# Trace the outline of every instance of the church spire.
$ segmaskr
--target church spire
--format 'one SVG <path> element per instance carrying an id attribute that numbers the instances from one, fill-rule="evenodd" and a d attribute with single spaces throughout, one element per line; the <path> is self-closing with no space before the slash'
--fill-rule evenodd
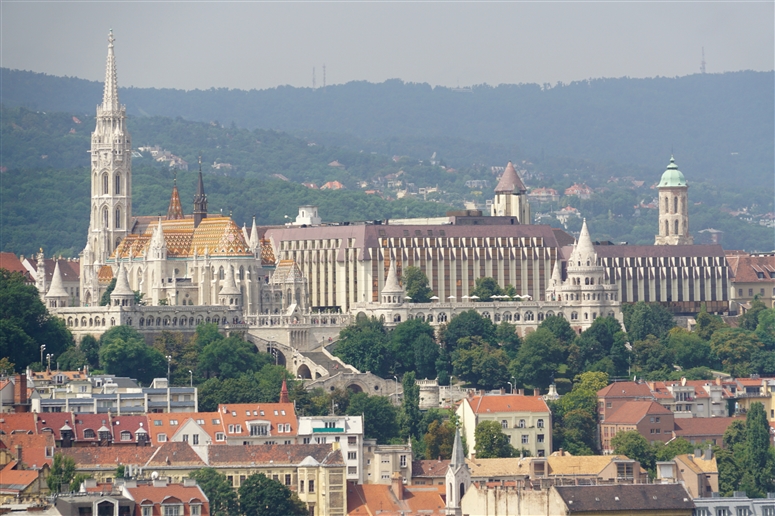
<path id="1" fill-rule="evenodd" d="M 197 228 L 203 219 L 207 217 L 207 199 L 204 188 L 201 166 L 201 155 L 199 158 L 199 171 L 197 191 L 194 200 L 194 209 L 193 213 L 194 217 L 194 227 Z"/>
<path id="2" fill-rule="evenodd" d="M 184 217 L 175 178 L 170 202 L 168 209 L 167 220 L 174 220 L 183 219 Z"/>
<path id="3" fill-rule="evenodd" d="M 114 40 L 112 28 L 109 33 L 108 42 L 109 41 L 103 100 L 102 109 L 106 111 L 118 111 L 120 107 L 118 93 L 116 65 L 114 53 Z"/>

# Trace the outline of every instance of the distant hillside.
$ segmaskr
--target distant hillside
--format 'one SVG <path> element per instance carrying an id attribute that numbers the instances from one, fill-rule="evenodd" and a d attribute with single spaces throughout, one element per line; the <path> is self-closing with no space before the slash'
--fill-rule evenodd
<path id="1" fill-rule="evenodd" d="M 524 85 L 478 86 L 466 92 L 392 80 L 379 84 L 356 82 L 319 89 L 284 87 L 258 91 L 218 89 L 189 91 L 130 88 L 121 89 L 121 98 L 133 116 L 157 115 L 237 125 L 241 127 L 288 131 L 353 149 L 428 158 L 434 150 L 449 166 L 462 167 L 475 163 L 502 164 L 509 159 L 540 159 L 561 156 L 647 167 L 659 173 L 672 149 L 690 180 L 701 178 L 729 184 L 772 184 L 775 133 L 774 74 L 770 72 L 741 72 L 652 79 L 601 79 L 547 87 Z M 1 77 L 4 105 L 92 114 L 101 97 L 101 83 L 2 69 Z"/>

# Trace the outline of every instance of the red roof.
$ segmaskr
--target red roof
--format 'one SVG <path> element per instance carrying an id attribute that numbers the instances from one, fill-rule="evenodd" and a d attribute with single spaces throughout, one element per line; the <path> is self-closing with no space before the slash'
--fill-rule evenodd
<path id="1" fill-rule="evenodd" d="M 155 486 L 151 484 L 143 484 L 136 487 L 129 487 L 125 488 L 131 497 L 138 504 L 144 505 L 144 501 L 159 505 L 163 502 L 173 502 L 178 500 L 184 504 L 203 504 L 201 515 L 205 516 L 209 514 L 209 500 L 198 485 L 191 486 L 187 486 L 180 484 L 168 484 L 164 486 Z"/>
<path id="2" fill-rule="evenodd" d="M 672 415 L 672 412 L 658 403 L 651 401 L 629 401 L 624 403 L 621 407 L 605 420 L 604 424 L 636 424 L 641 421 L 644 417 L 652 415 Z"/>
<path id="3" fill-rule="evenodd" d="M 1 432 L 7 435 L 14 433 L 31 433 L 36 434 L 37 432 L 35 421 L 35 413 L 30 412 L 26 413 L 4 413 L 0 414 L 0 432 Z"/>
<path id="4" fill-rule="evenodd" d="M 248 404 L 221 404 L 218 408 L 226 437 L 242 437 L 249 436 L 248 422 L 255 421 L 269 421 L 271 436 L 282 437 L 296 436 L 298 429 L 298 420 L 295 413 L 294 403 L 250 403 Z M 228 432 L 229 425 L 241 425 L 241 433 Z M 283 425 L 283 431 L 279 432 L 278 425 Z M 286 426 L 291 430 L 285 431 Z"/>
<path id="5" fill-rule="evenodd" d="M 745 417 L 714 417 L 710 418 L 679 418 L 675 420 L 675 425 L 674 432 L 676 437 L 682 437 L 688 439 L 695 437 L 703 438 L 713 436 L 722 436 L 730 424 L 736 420 L 745 420 Z"/>
<path id="6" fill-rule="evenodd" d="M 347 515 L 368 515 L 381 514 L 387 516 L 403 514 L 425 514 L 429 516 L 446 514 L 445 510 L 446 486 L 402 486 L 404 500 L 398 500 L 391 485 L 381 484 L 367 484 L 359 485 L 348 481 L 347 492 Z"/>
<path id="7" fill-rule="evenodd" d="M 15 254 L 7 252 L 0 252 L 0 268 L 8 270 L 10 272 L 18 272 L 23 274 L 29 278 L 29 274 L 27 270 Z"/>
<path id="8" fill-rule="evenodd" d="M 597 396 L 603 398 L 615 398 L 619 397 L 624 398 L 638 397 L 643 398 L 652 398 L 652 393 L 647 383 L 629 382 L 615 382 L 598 391 Z"/>
<path id="9" fill-rule="evenodd" d="M 16 494 L 22 491 L 37 479 L 40 473 L 38 470 L 31 470 L 15 469 L 18 465 L 17 461 L 12 461 L 0 470 L 0 493 L 5 494 Z"/>
<path id="10" fill-rule="evenodd" d="M 515 395 L 496 395 L 474 396 L 466 399 L 475 414 L 490 413 L 517 412 L 549 412 L 549 408 L 543 398 L 536 396 Z"/>
<path id="11" fill-rule="evenodd" d="M 26 468 L 33 469 L 39 469 L 45 464 L 51 465 L 56 444 L 52 435 L 48 434 L 39 435 L 23 433 L 12 434 L 0 436 L 0 441 L 4 447 L 8 449 L 12 456 L 16 457 L 17 451 L 16 447 L 21 445 L 21 455 L 22 463 Z"/>

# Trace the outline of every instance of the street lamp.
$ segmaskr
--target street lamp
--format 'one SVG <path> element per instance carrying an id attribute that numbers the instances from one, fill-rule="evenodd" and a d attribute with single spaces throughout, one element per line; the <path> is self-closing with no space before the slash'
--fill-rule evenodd
<path id="1" fill-rule="evenodd" d="M 511 393 L 513 394 L 515 390 L 516 380 L 515 376 L 512 376 L 511 379 L 514 380 L 513 385 L 512 382 L 508 382 L 511 388 Z"/>
<path id="2" fill-rule="evenodd" d="M 168 362 L 167 379 L 169 384 L 170 380 L 170 372 L 172 356 L 171 355 L 167 355 L 166 358 Z"/>
<path id="3" fill-rule="evenodd" d="M 41 357 L 40 359 L 41 367 L 41 371 L 43 368 L 43 355 L 45 348 L 46 350 L 46 345 L 44 344 L 40 346 L 40 353 Z"/>
<path id="4" fill-rule="evenodd" d="M 190 378 L 190 387 L 193 387 L 193 371 L 191 370 L 189 370 Z"/>
<path id="5" fill-rule="evenodd" d="M 397 376 L 394 375 L 395 389 L 395 403 L 397 404 L 399 400 L 398 401 L 397 389 L 398 381 Z"/>
<path id="6" fill-rule="evenodd" d="M 48 364 L 48 370 L 52 369 L 51 368 L 51 359 L 52 359 L 54 355 L 52 354 L 47 354 L 46 356 Z"/>

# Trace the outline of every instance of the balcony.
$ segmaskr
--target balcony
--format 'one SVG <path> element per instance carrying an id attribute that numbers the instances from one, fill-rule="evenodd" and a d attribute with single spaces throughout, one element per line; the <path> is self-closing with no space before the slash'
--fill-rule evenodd
<path id="1" fill-rule="evenodd" d="M 318 433 L 344 433 L 344 428 L 312 428 L 313 434 Z"/>

